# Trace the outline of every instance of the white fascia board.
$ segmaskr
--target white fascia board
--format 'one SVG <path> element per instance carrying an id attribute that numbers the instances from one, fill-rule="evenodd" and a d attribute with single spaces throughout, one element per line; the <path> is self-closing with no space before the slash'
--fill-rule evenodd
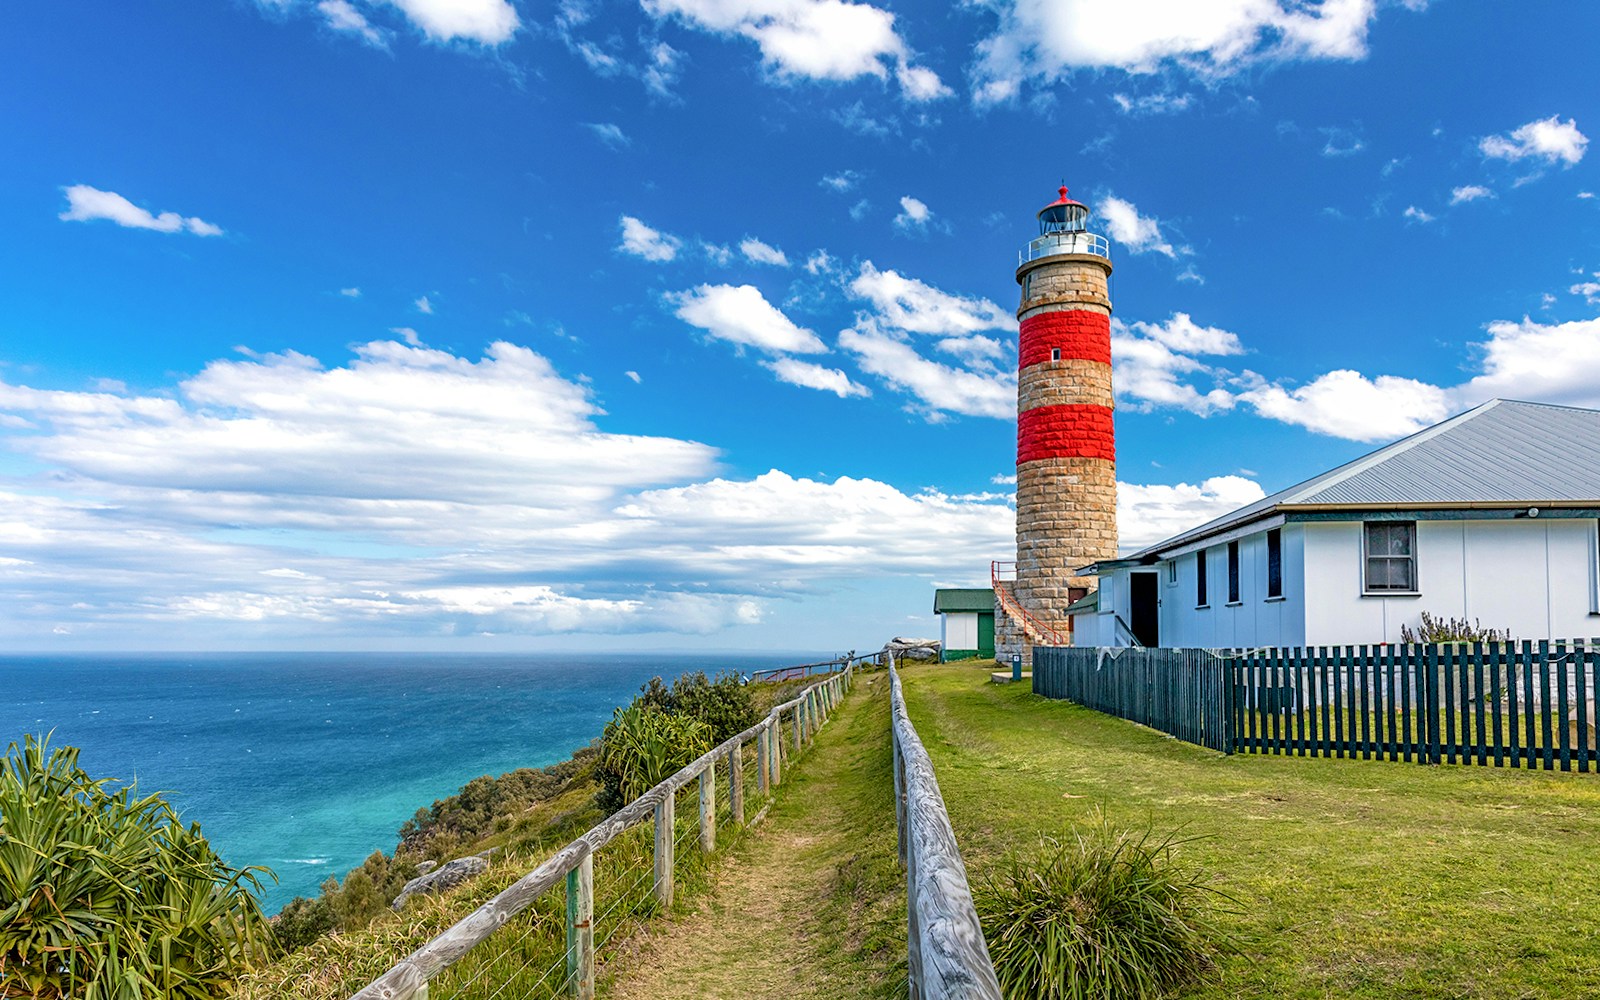
<path id="1" fill-rule="evenodd" d="M 1232 529 L 1202 538 L 1173 549 L 1157 552 L 1158 562 L 1167 561 L 1205 549 L 1283 526 L 1287 522 L 1284 514 L 1280 513 L 1275 515 L 1241 525 Z"/>

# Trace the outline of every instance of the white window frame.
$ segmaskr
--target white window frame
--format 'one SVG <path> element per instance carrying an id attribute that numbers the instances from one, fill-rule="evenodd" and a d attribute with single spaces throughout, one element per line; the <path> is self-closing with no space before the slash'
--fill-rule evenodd
<path id="1" fill-rule="evenodd" d="M 1375 597 L 1396 596 L 1420 596 L 1420 555 L 1418 547 L 1418 522 L 1414 520 L 1409 521 L 1397 520 L 1373 520 L 1360 522 L 1361 544 L 1361 577 L 1362 595 Z M 1411 553 L 1413 590 L 1401 590 L 1382 588 L 1375 589 L 1370 586 L 1367 575 L 1370 555 L 1368 549 L 1369 529 L 1370 525 L 1409 525 L 1411 533 Z M 1376 558 L 1399 558 L 1386 556 Z"/>

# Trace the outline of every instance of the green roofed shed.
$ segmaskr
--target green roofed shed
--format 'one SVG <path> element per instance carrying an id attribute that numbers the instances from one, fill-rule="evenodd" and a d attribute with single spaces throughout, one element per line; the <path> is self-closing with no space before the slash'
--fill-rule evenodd
<path id="1" fill-rule="evenodd" d="M 993 658 L 995 654 L 994 643 L 994 595 L 991 588 L 936 589 L 934 600 L 934 613 L 941 617 L 941 661 L 976 658 Z"/>

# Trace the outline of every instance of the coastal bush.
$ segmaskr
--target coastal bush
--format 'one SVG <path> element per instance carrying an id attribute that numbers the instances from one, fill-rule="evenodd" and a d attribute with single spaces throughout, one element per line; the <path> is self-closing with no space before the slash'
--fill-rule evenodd
<path id="1" fill-rule="evenodd" d="M 1211 974 L 1225 939 L 1213 917 L 1222 896 L 1200 870 L 1181 864 L 1174 855 L 1180 842 L 1171 836 L 1157 839 L 1151 831 L 1115 831 L 1103 819 L 1067 843 L 1044 837 L 1037 852 L 1011 855 L 974 883 L 974 899 L 992 960 L 1006 997 L 1052 1000 L 1155 1000 Z"/>
<path id="2" fill-rule="evenodd" d="M 711 749 L 715 745 L 709 724 L 689 716 L 673 714 L 662 708 L 637 700 L 627 708 L 618 710 L 607 725 L 601 740 L 596 776 L 602 786 L 596 798 L 604 810 L 615 811 Z"/>
<path id="3" fill-rule="evenodd" d="M 542 768 L 523 768 L 494 777 L 487 775 L 471 780 L 454 795 L 421 809 L 400 828 L 397 855 L 408 854 L 443 861 L 450 855 L 501 829 L 532 805 L 559 795 L 576 779 L 584 778 L 592 770 L 598 749 L 596 744 L 578 750 L 567 760 Z"/>
<path id="4" fill-rule="evenodd" d="M 0 997 L 130 1000 L 156 996 L 189 1000 L 214 997 L 265 952 L 267 925 L 254 895 L 262 868 L 231 869 L 215 854 L 195 823 L 187 826 L 159 795 L 139 796 L 131 784 L 111 791 L 108 780 L 94 779 L 78 766 L 79 750 L 69 747 L 49 748 L 45 739 L 27 736 L 21 748 L 12 742 L 0 767 Z"/>
<path id="5" fill-rule="evenodd" d="M 1480 618 L 1469 623 L 1465 618 L 1458 619 L 1436 616 L 1426 611 L 1422 611 L 1419 626 L 1415 631 L 1402 622 L 1401 629 L 1401 641 L 1406 644 L 1421 644 L 1459 642 L 1483 642 L 1487 643 L 1508 642 L 1512 639 L 1509 629 L 1500 630 L 1482 626 Z"/>
<path id="6" fill-rule="evenodd" d="M 697 719 L 710 727 L 713 745 L 719 744 L 755 724 L 758 714 L 752 702 L 750 689 L 736 673 L 725 673 L 712 680 L 703 671 L 679 676 L 669 688 L 659 676 L 654 678 L 643 687 L 635 703 L 659 708 L 667 713 Z"/>

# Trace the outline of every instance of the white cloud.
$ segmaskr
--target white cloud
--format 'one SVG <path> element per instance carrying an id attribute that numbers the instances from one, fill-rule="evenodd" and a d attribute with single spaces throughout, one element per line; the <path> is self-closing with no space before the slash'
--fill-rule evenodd
<path id="1" fill-rule="evenodd" d="M 763 361 L 762 365 L 772 371 L 780 381 L 798 386 L 834 393 L 841 398 L 871 396 L 870 390 L 852 381 L 843 371 L 791 358 L 781 358 L 774 361 Z"/>
<path id="2" fill-rule="evenodd" d="M 1575 196 L 1581 200 L 1588 200 L 1596 198 L 1595 193 L 1590 191 L 1581 191 Z"/>
<path id="3" fill-rule="evenodd" d="M 360 298 L 362 293 L 360 287 L 346 287 L 339 290 L 339 295 L 350 298 Z"/>
<path id="4" fill-rule="evenodd" d="M 1186 93 L 1179 95 L 1167 93 L 1156 93 L 1138 96 L 1132 96 L 1122 93 L 1113 93 L 1112 100 L 1122 113 L 1136 117 L 1177 113 L 1187 109 L 1193 102 L 1193 95 Z"/>
<path id="5" fill-rule="evenodd" d="M 1436 217 L 1413 205 L 1407 207 L 1402 214 L 1404 218 L 1423 224 L 1434 222 Z"/>
<path id="6" fill-rule="evenodd" d="M 346 0 L 322 0 L 317 5 L 318 11 L 323 15 L 328 26 L 336 31 L 356 35 L 369 44 L 379 48 L 387 48 L 387 42 L 383 34 L 367 20 L 365 16 Z"/>
<path id="7" fill-rule="evenodd" d="M 197 217 L 184 217 L 177 212 L 166 211 L 156 214 L 134 204 L 122 195 L 80 184 L 62 188 L 68 200 L 68 208 L 57 216 L 64 221 L 80 221 L 109 220 L 123 227 L 147 229 L 170 233 L 185 231 L 202 236 L 222 236 L 222 229 Z"/>
<path id="8" fill-rule="evenodd" d="M 1485 198 L 1494 198 L 1494 193 L 1489 188 L 1479 185 L 1456 186 L 1451 192 L 1450 204 L 1454 205 L 1473 201 Z"/>
<path id="9" fill-rule="evenodd" d="M 407 345 L 414 347 L 422 346 L 422 341 L 418 331 L 410 327 L 392 327 L 390 332 L 400 336 Z"/>
<path id="10" fill-rule="evenodd" d="M 1018 477 L 1014 474 L 997 474 L 991 477 L 990 482 L 996 485 L 1015 485 Z"/>
<path id="11" fill-rule="evenodd" d="M 1355 155 L 1365 149 L 1365 143 L 1354 131 L 1341 127 L 1323 127 L 1318 130 L 1324 137 L 1324 145 L 1320 154 L 1328 157 L 1339 157 Z"/>
<path id="12" fill-rule="evenodd" d="M 642 384 L 642 379 L 638 371 L 628 370 L 623 373 L 624 375 L 636 384 Z"/>
<path id="13" fill-rule="evenodd" d="M 642 0 L 645 10 L 657 17 L 674 16 L 705 31 L 743 36 L 757 43 L 766 64 L 780 79 L 850 80 L 865 76 L 887 78 L 891 67 L 906 99 L 922 102 L 944 96 L 949 92 L 933 71 L 912 65 L 910 50 L 894 29 L 895 14 L 868 4 L 834 0 Z"/>
<path id="14" fill-rule="evenodd" d="M 1028 79 L 1048 83 L 1081 70 L 1118 69 L 1142 75 L 1170 67 L 1209 79 L 1229 76 L 1255 63 L 1304 59 L 1354 60 L 1365 57 L 1367 29 L 1375 15 L 1376 0 L 1329 0 L 1301 3 L 1290 0 L 1212 0 L 1203 4 L 1185 0 L 1127 0 L 1115 3 L 1098 0 L 1004 0 L 995 4 L 1001 17 L 997 32 L 978 45 L 979 58 L 974 71 L 975 99 L 984 104 L 1013 98 Z"/>
<path id="15" fill-rule="evenodd" d="M 434 312 L 434 307 L 427 296 L 425 295 L 418 298 L 414 301 L 415 308 L 420 312 L 426 315 L 432 315 Z"/>
<path id="16" fill-rule="evenodd" d="M 839 346 L 854 355 L 862 370 L 877 376 L 896 390 L 910 394 L 917 402 L 913 408 L 932 419 L 945 412 L 1013 420 L 1016 412 L 1016 377 L 1014 372 L 953 367 L 925 358 L 906 342 L 880 330 L 875 323 L 868 321 L 839 333 Z"/>
<path id="17" fill-rule="evenodd" d="M 744 257 L 751 262 L 767 264 L 782 267 L 789 267 L 789 261 L 781 249 L 771 246 L 760 240 L 752 237 L 746 237 L 740 244 L 740 250 Z"/>
<path id="18" fill-rule="evenodd" d="M 1176 249 L 1162 233 L 1157 219 L 1140 215 L 1134 203 L 1112 196 L 1108 196 L 1101 201 L 1097 213 L 1106 220 L 1107 230 L 1111 238 L 1133 253 L 1155 252 L 1174 259 L 1185 250 Z"/>
<path id="19" fill-rule="evenodd" d="M 515 9 L 507 0 L 388 0 L 431 39 L 438 41 L 463 39 L 493 46 L 507 42 L 521 25 Z"/>
<path id="20" fill-rule="evenodd" d="M 1489 339 L 1475 346 L 1481 353 L 1481 373 L 1452 391 L 1460 406 L 1467 406 L 1495 397 L 1525 399 L 1600 409 L 1600 318 L 1553 324 L 1539 324 L 1525 317 L 1521 322 L 1500 321 L 1488 324 Z M 1585 285 L 1578 285 L 1574 291 L 1582 295 Z"/>
<path id="21" fill-rule="evenodd" d="M 1584 296 L 1590 305 L 1600 305 L 1600 280 L 1582 282 L 1573 285 L 1568 289 L 1571 294 Z M 1600 272 L 1595 272 L 1593 278 L 1600 279 Z"/>
<path id="22" fill-rule="evenodd" d="M 1167 322 L 1159 324 L 1140 322 L 1129 324 L 1114 320 L 1111 340 L 1114 389 L 1118 399 L 1138 410 L 1148 411 L 1161 407 L 1175 407 L 1203 416 L 1233 408 L 1233 395 L 1218 385 L 1202 393 L 1189 381 L 1196 376 L 1208 376 L 1213 383 L 1221 381 L 1228 373 L 1201 362 L 1196 356 L 1226 356 L 1243 354 L 1244 348 L 1236 335 L 1220 328 L 1199 326 L 1187 313 L 1175 313 Z"/>
<path id="23" fill-rule="evenodd" d="M 1278 385 L 1262 384 L 1239 393 L 1238 398 L 1250 404 L 1262 416 L 1307 428 L 1313 432 L 1358 441 L 1390 440 L 1420 430 L 1447 417 L 1453 404 L 1445 389 L 1412 379 L 1385 375 L 1372 379 L 1352 370 L 1336 370 L 1322 375 L 1305 385 L 1291 390 Z"/>
<path id="24" fill-rule="evenodd" d="M 820 353 L 828 350 L 813 331 L 797 325 L 764 298 L 761 292 L 751 285 L 702 285 L 692 290 L 667 294 L 666 301 L 676 306 L 675 315 L 685 322 L 704 330 L 713 337 L 743 346 L 751 346 L 770 353 Z"/>
<path id="25" fill-rule="evenodd" d="M 711 243 L 703 240 L 699 243 L 701 251 L 712 264 L 721 267 L 725 267 L 731 263 L 733 256 L 733 251 L 728 246 Z"/>
<path id="26" fill-rule="evenodd" d="M 1514 130 L 1507 136 L 1487 136 L 1479 142 L 1480 151 L 1487 157 L 1512 161 L 1534 158 L 1552 165 L 1560 161 L 1570 168 L 1583 158 L 1589 139 L 1578 130 L 1574 118 L 1561 122 L 1556 114 L 1546 119 L 1532 121 Z"/>
<path id="27" fill-rule="evenodd" d="M 900 199 L 901 211 L 893 220 L 895 226 L 906 231 L 925 231 L 933 215 L 932 211 L 925 203 L 911 196 L 902 196 Z"/>
<path id="28" fill-rule="evenodd" d="M 1011 313 L 987 299 L 958 296 L 942 291 L 914 278 L 908 278 L 893 270 L 878 271 L 870 261 L 865 261 L 848 288 L 852 294 L 871 303 L 885 325 L 910 332 L 946 336 L 995 329 L 1014 330 L 1016 321 Z"/>
<path id="29" fill-rule="evenodd" d="M 620 218 L 621 242 L 617 248 L 622 252 L 649 261 L 660 263 L 671 261 L 676 258 L 683 242 L 676 237 L 654 229 L 635 217 L 625 215 Z"/>
<path id="30" fill-rule="evenodd" d="M 1117 483 L 1117 512 L 1120 548 L 1126 551 L 1137 550 L 1214 519 L 1264 497 L 1265 493 L 1258 483 L 1242 477 L 1229 475 L 1209 478 L 1197 485 L 1185 483 L 1170 485 L 1140 485 L 1121 482 Z"/>
<path id="31" fill-rule="evenodd" d="M 621 149 L 631 146 L 632 141 L 619 126 L 613 123 L 584 123 L 584 127 L 588 129 L 604 144 L 613 149 Z"/>
<path id="32" fill-rule="evenodd" d="M 859 183 L 861 176 L 858 172 L 851 170 L 844 170 L 835 174 L 824 176 L 819 182 L 820 186 L 836 192 L 842 193 L 851 190 Z"/>
<path id="33" fill-rule="evenodd" d="M 811 254 L 807 259 L 804 265 L 807 272 L 813 275 L 818 275 L 832 272 L 837 267 L 837 261 L 824 250 L 819 249 Z"/>

